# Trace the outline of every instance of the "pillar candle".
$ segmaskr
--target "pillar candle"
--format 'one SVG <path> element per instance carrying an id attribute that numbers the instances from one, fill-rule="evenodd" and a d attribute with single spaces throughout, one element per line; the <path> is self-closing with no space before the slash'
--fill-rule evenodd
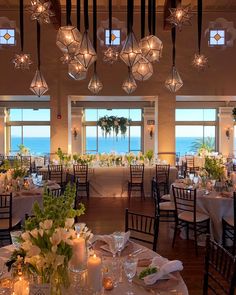
<path id="1" fill-rule="evenodd" d="M 85 239 L 81 237 L 77 237 L 77 238 L 73 240 L 73 244 L 72 249 L 73 247 L 73 253 L 72 257 L 70 261 L 71 265 L 73 265 L 73 267 L 77 267 L 80 265 L 84 264 L 86 261 L 86 250 Z"/>
<path id="2" fill-rule="evenodd" d="M 19 280 L 15 282 L 14 287 L 14 295 L 29 295 L 29 282 L 23 278 L 21 277 L 19 277 Z"/>
<path id="3" fill-rule="evenodd" d="M 100 258 L 95 255 L 89 257 L 87 265 L 88 273 L 88 286 L 93 289 L 94 292 L 98 292 L 101 291 L 102 287 L 102 265 L 101 258 Z"/>

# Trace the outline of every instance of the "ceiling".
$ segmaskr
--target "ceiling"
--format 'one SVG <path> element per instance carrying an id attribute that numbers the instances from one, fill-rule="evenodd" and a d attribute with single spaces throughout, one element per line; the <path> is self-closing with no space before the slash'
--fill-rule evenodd
<path id="1" fill-rule="evenodd" d="M 234 0 L 207 0 L 203 1 L 203 7 L 205 11 L 229 11 L 236 10 L 236 1 Z M 1 0 L 0 3 L 0 7 L 6 9 L 13 9 L 17 7 L 19 3 L 19 0 Z M 113 11 L 121 11 L 126 10 L 127 2 L 127 0 L 113 0 Z M 108 0 L 101 0 L 97 1 L 98 11 L 107 11 L 108 9 Z M 187 5 L 191 3 L 192 10 L 196 10 L 197 4 L 197 0 L 183 0 L 181 1 L 183 5 Z M 163 10 L 165 3 L 169 1 L 170 0 L 157 0 L 157 10 Z M 134 6 L 135 10 L 139 10 L 140 8 L 140 0 L 134 0 Z M 62 7 L 64 7 L 66 2 L 66 0 L 50 0 L 53 2 L 60 2 Z M 26 6 L 30 4 L 30 0 L 26 0 L 24 1 Z M 72 0 L 72 5 L 75 6 L 76 4 L 76 0 Z M 90 0 L 89 2 L 89 6 L 92 6 L 92 1 Z M 80 2 L 83 3 L 83 1 Z"/>

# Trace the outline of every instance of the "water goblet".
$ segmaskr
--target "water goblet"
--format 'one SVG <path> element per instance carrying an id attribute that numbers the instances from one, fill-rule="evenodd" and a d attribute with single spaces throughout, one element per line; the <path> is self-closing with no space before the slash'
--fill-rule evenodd
<path id="1" fill-rule="evenodd" d="M 118 254 L 119 258 L 120 257 L 122 249 L 124 246 L 124 233 L 120 232 L 114 232 L 113 235 L 115 243 L 115 246 L 117 250 Z"/>
<path id="2" fill-rule="evenodd" d="M 126 261 L 124 261 L 124 271 L 130 285 L 130 290 L 125 293 L 128 295 L 134 295 L 134 292 L 132 292 L 132 281 L 134 276 L 135 276 L 137 269 L 137 259 L 136 259 L 132 257 L 128 257 Z"/>

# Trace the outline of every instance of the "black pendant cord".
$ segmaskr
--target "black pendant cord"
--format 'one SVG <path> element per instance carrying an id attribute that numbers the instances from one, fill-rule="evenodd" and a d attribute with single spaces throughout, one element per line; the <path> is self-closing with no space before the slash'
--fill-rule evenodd
<path id="1" fill-rule="evenodd" d="M 145 34 L 145 0 L 141 0 L 141 39 L 144 38 Z"/>
<path id="2" fill-rule="evenodd" d="M 109 0 L 109 45 L 111 45 L 112 39 L 112 0 Z"/>
<path id="3" fill-rule="evenodd" d="M 202 26 L 202 0 L 198 0 L 198 51 L 199 55 L 201 51 L 201 42 Z"/>
<path id="4" fill-rule="evenodd" d="M 156 0 L 152 0 L 152 35 L 155 35 L 156 33 Z"/>
<path id="5" fill-rule="evenodd" d="M 85 31 L 88 31 L 89 27 L 89 22 L 88 7 L 88 0 L 84 0 L 84 23 Z"/>
<path id="6" fill-rule="evenodd" d="M 97 54 L 97 0 L 93 0 L 93 45 L 94 49 L 96 52 Z M 95 60 L 94 67 L 94 72 L 96 72 L 96 67 L 97 65 Z"/>
<path id="7" fill-rule="evenodd" d="M 24 0 L 20 0 L 19 14 L 20 20 L 20 38 L 21 48 L 21 52 L 23 52 L 24 46 L 24 11 L 23 13 L 24 7 Z"/>
<path id="8" fill-rule="evenodd" d="M 133 11 L 134 5 L 133 0 L 127 0 L 127 31 L 128 35 L 132 30 L 133 24 Z"/>
<path id="9" fill-rule="evenodd" d="M 71 18 L 71 0 L 66 0 L 66 24 L 67 26 L 71 26 L 72 25 Z"/>
<path id="10" fill-rule="evenodd" d="M 39 23 L 37 20 L 37 52 L 38 66 L 38 70 L 40 70 L 41 63 L 40 56 L 40 47 L 41 43 L 40 45 L 41 41 L 41 28 Z"/>
<path id="11" fill-rule="evenodd" d="M 152 12 L 151 14 L 152 10 L 152 1 L 150 0 L 148 0 L 148 27 L 149 35 L 153 34 L 152 33 Z"/>
<path id="12" fill-rule="evenodd" d="M 172 63 L 173 67 L 175 66 L 176 52 L 176 29 L 174 26 L 171 31 L 172 37 L 172 43 L 173 47 L 172 52 Z"/>
<path id="13" fill-rule="evenodd" d="M 76 12 L 77 14 L 77 28 L 80 32 L 81 15 L 80 17 L 81 11 L 81 1 L 79 0 L 77 0 Z"/>

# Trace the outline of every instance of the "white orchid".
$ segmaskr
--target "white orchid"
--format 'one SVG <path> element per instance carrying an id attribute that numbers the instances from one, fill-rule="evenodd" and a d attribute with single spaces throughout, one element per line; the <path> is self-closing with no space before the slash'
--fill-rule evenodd
<path id="1" fill-rule="evenodd" d="M 34 229 L 29 233 L 36 239 L 38 238 L 38 229 Z"/>
<path id="2" fill-rule="evenodd" d="M 48 219 L 48 220 L 43 221 L 45 222 L 40 222 L 40 224 L 39 224 L 42 229 L 46 230 L 50 230 L 52 228 L 53 222 L 53 221 Z"/>
<path id="3" fill-rule="evenodd" d="M 22 232 L 21 238 L 25 241 L 30 240 L 30 235 L 28 231 L 27 231 L 23 233 Z"/>

